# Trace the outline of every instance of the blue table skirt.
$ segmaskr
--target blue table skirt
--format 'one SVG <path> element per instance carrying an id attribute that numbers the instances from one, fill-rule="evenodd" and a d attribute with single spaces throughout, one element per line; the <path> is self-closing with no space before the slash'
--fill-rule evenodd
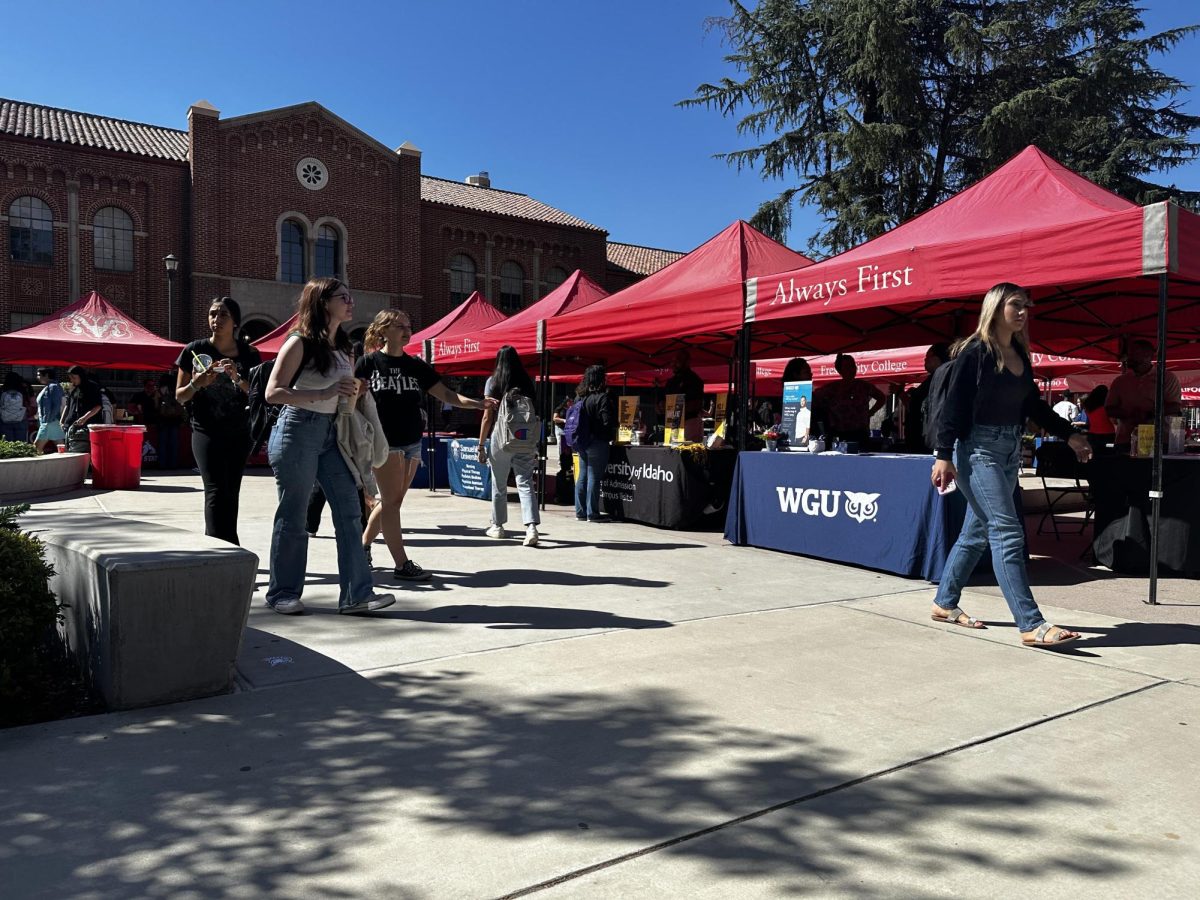
<path id="1" fill-rule="evenodd" d="M 802 453 L 745 452 L 738 455 L 724 537 L 732 543 L 794 553 L 937 581 L 965 517 L 966 503 L 959 491 L 940 497 L 930 483 L 931 458 L 927 456 L 881 454 L 836 456 L 819 456 Z"/>

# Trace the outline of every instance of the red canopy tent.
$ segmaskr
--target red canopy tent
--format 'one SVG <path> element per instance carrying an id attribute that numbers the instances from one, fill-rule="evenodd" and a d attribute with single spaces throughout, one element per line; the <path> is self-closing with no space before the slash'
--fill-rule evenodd
<path id="1" fill-rule="evenodd" d="M 84 298 L 25 329 L 0 336 L 0 360 L 14 364 L 68 366 L 77 364 L 91 369 L 138 369 L 153 370 L 170 368 L 183 350 L 183 345 L 158 337 L 93 290 Z"/>
<path id="2" fill-rule="evenodd" d="M 607 297 L 608 292 L 578 268 L 561 284 L 540 300 L 510 317 L 479 332 L 459 335 L 460 341 L 467 349 L 456 358 L 444 360 L 435 352 L 435 361 L 446 372 L 454 374 L 483 374 L 491 371 L 497 350 L 504 345 L 512 345 L 524 359 L 532 359 L 539 351 L 537 339 L 538 323 L 585 308 Z"/>
<path id="3" fill-rule="evenodd" d="M 1031 146 L 995 172 L 931 210 L 858 247 L 818 264 L 747 281 L 745 320 L 753 325 L 753 355 L 768 355 L 771 349 L 798 342 L 816 351 L 877 347 L 881 341 L 917 344 L 949 339 L 973 329 L 982 295 L 994 284 L 1012 280 L 1029 290 L 1037 305 L 1030 338 L 1038 348 L 1069 355 L 1088 349 L 1090 355 L 1115 358 L 1117 335 L 1154 335 L 1161 275 L 1166 276 L 1172 301 L 1172 355 L 1195 355 L 1185 347 L 1200 331 L 1200 218 L 1167 202 L 1141 208 L 1075 174 Z"/>
<path id="4" fill-rule="evenodd" d="M 298 317 L 297 313 L 279 326 L 252 344 L 257 349 L 264 360 L 271 359 L 278 355 L 287 339 L 296 328 Z"/>
<path id="5" fill-rule="evenodd" d="M 584 309 L 546 321 L 547 346 L 554 355 L 584 355 L 594 358 L 605 358 L 611 369 L 626 361 L 644 365 L 647 360 L 687 345 L 707 350 L 711 342 L 724 340 L 725 346 L 713 352 L 714 358 L 729 359 L 732 333 L 741 326 L 744 280 L 813 264 L 811 260 L 777 242 L 742 221 L 738 221 L 675 262 L 631 286 Z"/>
<path id="6" fill-rule="evenodd" d="M 462 303 L 438 321 L 413 335 L 404 349 L 407 353 L 425 358 L 425 341 L 432 341 L 432 359 L 452 358 L 472 348 L 462 342 L 461 337 L 484 329 L 506 319 L 505 315 L 476 290 Z"/>

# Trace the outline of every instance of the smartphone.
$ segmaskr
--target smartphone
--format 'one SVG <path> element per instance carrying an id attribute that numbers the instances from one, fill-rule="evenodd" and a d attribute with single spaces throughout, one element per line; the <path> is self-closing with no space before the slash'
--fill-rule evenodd
<path id="1" fill-rule="evenodd" d="M 953 480 L 944 485 L 946 486 L 936 488 L 939 495 L 944 496 L 957 490 L 957 482 Z"/>

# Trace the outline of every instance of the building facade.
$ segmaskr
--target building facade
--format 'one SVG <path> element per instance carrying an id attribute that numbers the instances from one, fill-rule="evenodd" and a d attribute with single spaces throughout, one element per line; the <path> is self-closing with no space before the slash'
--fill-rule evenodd
<path id="1" fill-rule="evenodd" d="M 356 300 L 355 328 L 363 328 L 380 308 L 405 307 L 418 328 L 434 321 L 476 289 L 507 313 L 532 304 L 578 268 L 614 292 L 681 255 L 609 242 L 604 229 L 522 194 L 493 188 L 485 172 L 461 182 L 423 175 L 421 150 L 407 142 L 392 150 L 315 102 L 226 119 L 204 100 L 189 108 L 186 131 L 0 99 L 0 292 L 0 333 L 21 329 L 95 289 L 159 334 L 184 342 L 204 332 L 207 299 L 229 294 L 243 307 L 243 331 L 253 340 L 289 318 L 301 285 L 312 275 L 337 275 L 351 284 Z M 163 262 L 169 254 L 179 260 L 178 272 L 170 279 Z"/>

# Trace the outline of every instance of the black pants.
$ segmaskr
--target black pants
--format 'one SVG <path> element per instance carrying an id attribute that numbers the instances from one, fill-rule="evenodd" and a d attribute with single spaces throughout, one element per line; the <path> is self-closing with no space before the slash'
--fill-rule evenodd
<path id="1" fill-rule="evenodd" d="M 237 532 L 240 486 L 250 443 L 249 431 L 240 431 L 228 434 L 199 432 L 194 430 L 192 434 L 192 450 L 202 477 L 205 493 L 205 534 L 235 544 L 240 544 Z"/>
<path id="2" fill-rule="evenodd" d="M 324 493 L 319 483 L 314 485 L 313 491 L 308 506 L 306 520 L 306 531 L 311 534 L 315 534 L 318 530 L 322 513 L 327 501 Z M 368 515 L 364 493 L 360 487 L 358 494 L 362 527 L 362 532 L 366 530 Z"/>

